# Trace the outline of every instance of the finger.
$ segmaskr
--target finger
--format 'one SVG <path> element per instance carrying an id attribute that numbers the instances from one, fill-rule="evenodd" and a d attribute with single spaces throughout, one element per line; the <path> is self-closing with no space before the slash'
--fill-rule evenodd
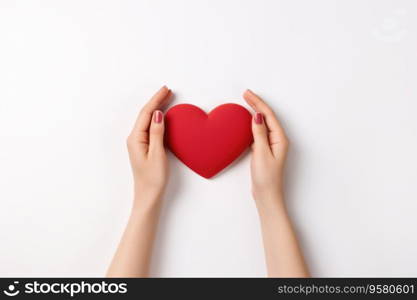
<path id="1" fill-rule="evenodd" d="M 255 111 L 260 112 L 264 115 L 265 119 L 265 121 L 270 131 L 276 131 L 280 133 L 284 134 L 284 131 L 282 127 L 271 108 L 258 96 L 250 90 L 246 90 L 243 96 L 246 101 Z"/>
<path id="2" fill-rule="evenodd" d="M 157 153 L 164 150 L 164 116 L 162 112 L 163 111 L 157 110 L 153 112 L 151 124 L 149 131 L 149 153 Z"/>
<path id="3" fill-rule="evenodd" d="M 171 95 L 171 90 L 164 85 L 145 105 L 141 110 L 138 116 L 133 129 L 132 132 L 140 132 L 147 131 L 149 128 L 150 122 L 153 112 L 163 106 L 169 99 Z"/>
<path id="4" fill-rule="evenodd" d="M 286 148 L 288 143 L 286 135 L 284 130 L 271 108 L 258 96 L 250 90 L 246 90 L 243 96 L 246 101 L 254 110 L 263 114 L 265 122 L 269 132 L 268 136 L 270 145 L 274 155 L 281 151 L 282 146 Z"/>
<path id="5" fill-rule="evenodd" d="M 262 113 L 256 112 L 252 119 L 252 131 L 254 139 L 253 149 L 270 149 L 269 145 L 268 136 L 268 130 L 265 124 L 264 119 Z"/>
<path id="6" fill-rule="evenodd" d="M 148 132 L 153 111 L 157 110 L 159 108 L 164 106 L 169 100 L 172 94 L 171 90 L 164 86 L 148 101 L 148 102 L 142 109 L 139 114 L 137 118 L 134 126 L 132 130 L 128 139 L 128 144 L 130 144 L 130 147 L 134 147 L 139 146 L 142 150 L 146 151 L 149 143 L 149 134 Z"/>

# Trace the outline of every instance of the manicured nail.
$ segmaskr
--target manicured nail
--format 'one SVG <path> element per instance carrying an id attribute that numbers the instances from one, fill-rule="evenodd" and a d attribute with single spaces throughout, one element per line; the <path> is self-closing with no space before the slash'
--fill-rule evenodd
<path id="1" fill-rule="evenodd" d="M 155 110 L 154 118 L 154 122 L 157 123 L 161 123 L 163 118 L 163 113 L 161 111 L 157 110 L 156 112 Z"/>
<path id="2" fill-rule="evenodd" d="M 256 124 L 258 124 L 258 125 L 263 123 L 263 117 L 262 113 L 256 112 L 254 119 Z"/>

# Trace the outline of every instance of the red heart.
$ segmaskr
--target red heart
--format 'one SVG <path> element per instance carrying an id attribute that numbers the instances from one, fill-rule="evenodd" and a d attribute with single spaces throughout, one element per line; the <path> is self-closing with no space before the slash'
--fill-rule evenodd
<path id="1" fill-rule="evenodd" d="M 170 150 L 186 165 L 191 169 L 200 175 L 206 178 L 211 178 L 230 164 L 252 143 L 253 139 L 251 128 L 251 123 L 252 117 L 248 110 L 240 105 L 228 103 L 218 106 L 208 114 L 196 106 L 188 104 L 182 104 L 172 107 L 166 114 L 165 120 L 166 128 L 165 135 L 166 143 Z"/>

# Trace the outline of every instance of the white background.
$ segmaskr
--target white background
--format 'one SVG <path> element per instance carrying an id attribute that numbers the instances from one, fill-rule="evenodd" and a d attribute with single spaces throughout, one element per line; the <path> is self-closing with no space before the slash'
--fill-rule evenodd
<path id="1" fill-rule="evenodd" d="M 244 103 L 240 97 L 245 88 L 251 88 L 270 103 L 284 124 L 292 144 L 288 165 L 287 201 L 313 275 L 318 276 L 417 276 L 417 181 L 417 55 L 417 1 L 307 1 L 226 1 L 222 0 L 198 1 L 26 1 L 4 0 L 0 2 L 0 276 L 104 276 L 128 218 L 132 197 L 132 183 L 125 142 L 138 110 L 161 85 L 166 84 L 176 93 L 174 104 L 188 102 L 209 110 L 225 102 Z M 249 154 L 241 160 L 211 181 L 199 177 L 171 156 L 171 178 L 166 197 L 152 270 L 153 276 L 266 276 L 258 218 L 250 192 Z"/>

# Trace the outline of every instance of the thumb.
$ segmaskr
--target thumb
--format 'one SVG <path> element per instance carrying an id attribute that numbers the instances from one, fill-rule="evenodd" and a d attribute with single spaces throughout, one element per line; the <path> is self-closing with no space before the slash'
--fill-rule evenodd
<path id="1" fill-rule="evenodd" d="M 157 110 L 153 112 L 152 119 L 149 131 L 149 152 L 153 152 L 157 151 L 165 149 L 164 148 L 164 116 L 162 112 L 163 111 Z"/>
<path id="2" fill-rule="evenodd" d="M 261 148 L 269 148 L 268 133 L 267 127 L 266 127 L 262 113 L 256 112 L 252 120 L 252 131 L 254 139 L 254 146 L 253 144 L 254 149 Z"/>

